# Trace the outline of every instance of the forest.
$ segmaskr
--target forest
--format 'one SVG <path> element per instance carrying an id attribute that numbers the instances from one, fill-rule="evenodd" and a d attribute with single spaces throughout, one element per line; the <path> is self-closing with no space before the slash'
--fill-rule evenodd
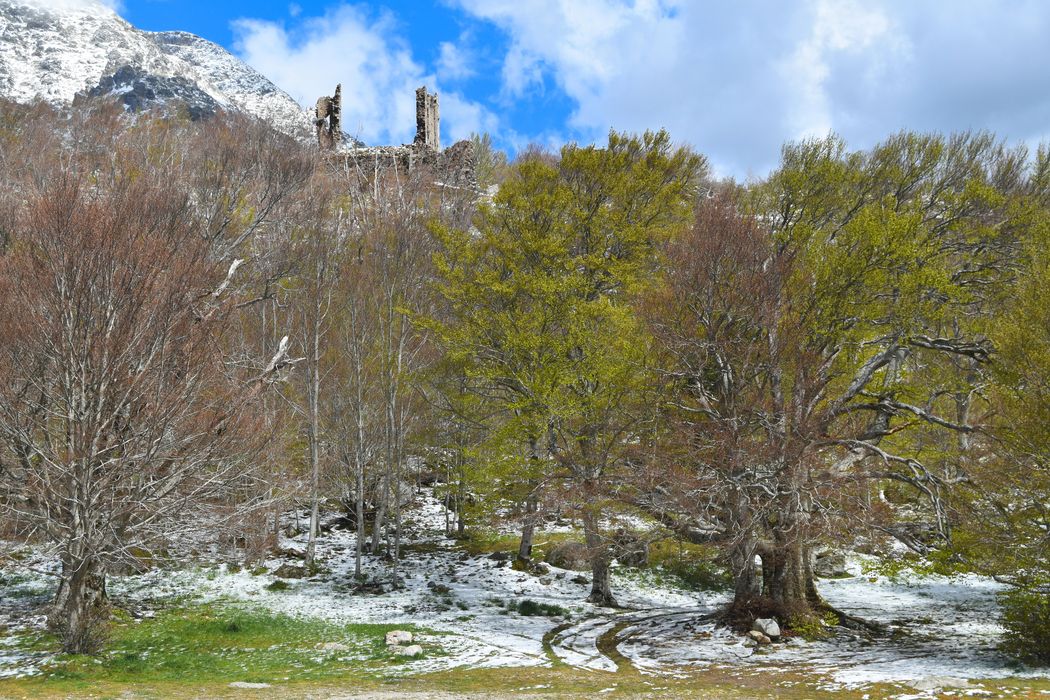
<path id="1" fill-rule="evenodd" d="M 703 571 L 723 593 L 704 620 L 741 638 L 759 621 L 775 621 L 773 638 L 827 639 L 841 629 L 878 638 L 886 626 L 827 597 L 818 562 L 860 555 L 871 569 L 994 582 L 999 652 L 1034 670 L 1050 661 L 1050 148 L 1013 145 L 991 133 L 898 133 L 859 151 L 836 136 L 787 143 L 769 175 L 742 182 L 716 176 L 704 156 L 662 132 L 610 133 L 602 144 L 525 148 L 509 159 L 486 135 L 473 137 L 477 189 L 449 185 L 427 165 L 406 168 L 296 142 L 258 121 L 232 114 L 199 122 L 90 104 L 67 109 L 2 102 L 0 112 L 0 567 L 9 582 L 42 569 L 37 628 L 54 656 L 106 655 L 127 621 L 117 580 L 215 565 L 246 572 L 282 555 L 294 586 L 325 576 L 334 530 L 346 533 L 346 598 L 397 594 L 424 548 L 412 535 L 423 498 L 440 514 L 441 535 L 459 556 L 503 556 L 502 569 L 532 580 L 566 569 L 551 552 L 582 561 L 576 599 L 590 610 L 628 611 L 617 572 L 664 552 L 664 571 Z M 565 543 L 547 534 L 552 522 L 565 526 Z"/>

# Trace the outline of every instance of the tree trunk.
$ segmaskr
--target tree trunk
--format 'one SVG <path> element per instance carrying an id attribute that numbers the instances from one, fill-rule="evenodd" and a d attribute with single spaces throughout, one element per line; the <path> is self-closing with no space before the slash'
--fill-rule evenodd
<path id="1" fill-rule="evenodd" d="M 362 574 L 362 558 L 365 533 L 364 494 L 364 465 L 359 448 L 357 453 L 356 464 L 356 496 L 355 500 L 356 522 L 355 545 L 355 577 L 360 578 Z"/>
<path id="2" fill-rule="evenodd" d="M 538 485 L 534 479 L 530 479 L 527 485 L 529 490 L 525 502 L 525 512 L 522 527 L 522 532 L 517 555 L 517 561 L 524 566 L 530 565 L 532 548 L 538 508 L 538 497 L 537 493 Z M 530 436 L 528 440 L 528 452 L 527 456 L 531 469 L 541 458 L 538 438 Z M 530 473 L 535 474 L 535 469 Z"/>
<path id="3" fill-rule="evenodd" d="M 319 315 L 314 318 L 311 342 L 310 380 L 309 391 L 309 453 L 311 468 L 311 511 L 308 537 L 304 561 L 307 569 L 313 567 L 316 547 L 316 539 L 319 533 L 319 494 L 320 460 L 319 448 L 320 434 L 319 396 L 320 388 L 320 351 L 321 333 Z"/>
<path id="4" fill-rule="evenodd" d="M 809 587 L 807 579 L 807 567 L 805 561 L 805 549 L 796 537 L 788 540 L 778 540 L 773 555 L 772 579 L 770 583 L 770 595 L 779 604 L 790 607 L 800 606 L 804 608 L 808 606 L 807 591 Z"/>
<path id="5" fill-rule="evenodd" d="M 376 510 L 371 536 L 371 554 L 377 554 L 380 550 L 380 544 L 382 536 L 382 531 L 385 523 L 387 504 L 389 497 L 389 472 L 384 472 L 381 481 L 378 496 Z"/>
<path id="6" fill-rule="evenodd" d="M 741 602 L 758 596 L 761 592 L 759 576 L 754 563 L 756 546 L 753 538 L 743 536 L 732 548 L 730 552 L 730 568 L 734 582 L 734 602 Z"/>
<path id="7" fill-rule="evenodd" d="M 750 506 L 745 494 L 740 488 L 735 488 L 730 495 L 731 526 L 734 530 L 735 538 L 729 554 L 729 564 L 734 583 L 734 602 L 739 603 L 757 596 L 761 593 L 759 576 L 755 566 L 755 556 L 758 545 L 752 529 Z M 733 474 L 738 478 L 743 475 Z"/>
<path id="8" fill-rule="evenodd" d="M 602 538 L 598 525 L 597 515 L 591 507 L 585 506 L 582 517 L 584 528 L 585 538 L 591 563 L 592 573 L 592 586 L 588 601 L 599 606 L 615 607 L 617 604 L 611 590 L 610 573 L 610 560 L 608 548 Z"/>
<path id="9" fill-rule="evenodd" d="M 523 520 L 522 531 L 517 554 L 517 561 L 526 566 L 531 563 L 531 555 L 533 544 L 537 506 L 535 491 L 534 488 L 527 497 L 525 503 L 525 512 Z"/>
<path id="10" fill-rule="evenodd" d="M 772 574 L 768 593 L 777 603 L 794 612 L 805 613 L 811 605 L 811 593 L 816 591 L 810 560 L 811 550 L 806 541 L 806 511 L 801 498 L 788 495 L 780 511 L 779 521 L 773 532 Z"/>
<path id="11" fill-rule="evenodd" d="M 456 460 L 460 463 L 456 475 L 456 486 L 454 498 L 456 535 L 461 541 L 465 536 L 465 523 L 464 512 L 466 505 L 466 489 L 464 475 L 463 477 L 464 470 L 461 457 Z"/>
<path id="12" fill-rule="evenodd" d="M 96 652 L 104 640 L 99 626 L 105 621 L 107 598 L 105 586 L 105 572 L 100 560 L 96 556 L 85 554 L 75 554 L 64 557 L 61 581 L 48 620 L 49 627 L 61 637 L 63 651 L 72 654 L 87 654 Z"/>

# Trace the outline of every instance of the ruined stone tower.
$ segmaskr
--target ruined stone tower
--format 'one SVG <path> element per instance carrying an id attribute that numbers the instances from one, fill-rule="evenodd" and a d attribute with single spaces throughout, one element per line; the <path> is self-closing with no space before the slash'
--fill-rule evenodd
<path id="1" fill-rule="evenodd" d="M 315 123 L 318 142 L 321 150 L 334 150 L 339 146 L 342 140 L 341 113 L 341 84 L 338 84 L 332 96 L 325 96 L 318 98 L 315 110 Z"/>
<path id="2" fill-rule="evenodd" d="M 441 150 L 438 95 L 429 93 L 424 85 L 416 90 L 416 135 L 412 144 L 367 146 L 348 136 L 346 147 L 340 147 L 343 136 L 341 125 L 341 88 L 337 86 L 334 95 L 319 98 L 316 103 L 315 122 L 318 142 L 323 158 L 339 159 L 356 164 L 352 171 L 374 181 L 385 173 L 419 173 L 432 179 L 433 185 L 477 192 L 475 144 L 470 140 L 459 141 L 446 150 Z"/>
<path id="3" fill-rule="evenodd" d="M 437 94 L 429 94 L 425 86 L 416 89 L 416 116 L 417 130 L 414 144 L 427 147 L 440 152 L 440 128 L 438 98 Z"/>

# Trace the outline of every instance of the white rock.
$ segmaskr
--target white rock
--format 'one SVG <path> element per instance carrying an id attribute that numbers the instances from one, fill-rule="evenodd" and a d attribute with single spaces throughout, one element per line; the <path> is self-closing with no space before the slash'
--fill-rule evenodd
<path id="1" fill-rule="evenodd" d="M 389 646 L 396 646 L 405 643 L 405 644 L 413 642 L 413 636 L 411 632 L 402 630 L 394 630 L 386 633 L 386 644 Z"/>
<path id="2" fill-rule="evenodd" d="M 322 651 L 333 652 L 345 652 L 349 651 L 349 647 L 344 644 L 336 642 L 324 642 L 326 643 L 318 644 L 316 648 Z"/>
<path id="3" fill-rule="evenodd" d="M 760 618 L 753 621 L 752 630 L 760 632 L 768 637 L 772 639 L 778 639 L 781 635 L 781 630 L 776 620 L 771 618 Z"/>
<path id="4" fill-rule="evenodd" d="M 933 691 L 945 688 L 966 688 L 972 686 L 968 680 L 954 677 L 934 676 L 930 676 L 925 678 L 907 682 L 915 689 L 921 691 Z"/>
<path id="5" fill-rule="evenodd" d="M 423 655 L 423 648 L 419 645 L 411 645 L 406 647 L 397 647 L 396 651 L 398 655 L 408 657 L 417 657 Z"/>
<path id="6" fill-rule="evenodd" d="M 770 637 L 760 631 L 756 630 L 752 630 L 747 633 L 748 638 L 759 644 L 770 644 L 771 642 Z"/>
<path id="7" fill-rule="evenodd" d="M 271 685 L 266 683 L 257 683 L 237 681 L 229 683 L 228 687 L 240 689 L 266 689 L 271 687 Z"/>

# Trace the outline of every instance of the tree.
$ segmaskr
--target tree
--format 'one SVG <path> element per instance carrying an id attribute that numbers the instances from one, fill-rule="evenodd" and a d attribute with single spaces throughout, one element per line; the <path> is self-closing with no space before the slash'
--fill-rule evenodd
<path id="1" fill-rule="evenodd" d="M 505 179 L 509 170 L 506 153 L 495 148 L 491 135 L 486 133 L 480 135 L 475 133 L 470 136 L 473 144 L 475 157 L 475 174 L 479 188 L 484 192 L 494 186 L 498 187 Z"/>
<path id="2" fill-rule="evenodd" d="M 958 411 L 958 400 L 975 395 L 991 349 L 975 319 L 987 305 L 989 292 L 1000 284 L 1014 235 L 1009 203 L 1021 160 L 985 134 L 948 138 L 902 134 L 866 153 L 849 153 L 837 138 L 787 145 L 781 168 L 748 193 L 703 204 L 696 225 L 670 253 L 669 284 L 655 323 L 679 390 L 674 407 L 684 434 L 676 441 L 694 454 L 695 480 L 719 493 L 701 519 L 718 524 L 708 535 L 731 545 L 738 604 L 746 608 L 760 581 L 752 570 L 755 551 L 762 559 L 761 591 L 788 613 L 822 605 L 811 572 L 811 550 L 831 524 L 879 512 L 867 506 L 869 484 L 895 481 L 923 494 L 939 541 L 950 540 L 946 488 L 963 478 L 956 461 L 923 459 L 922 449 L 931 434 L 969 435 L 978 429 L 976 411 Z M 906 528 L 866 519 L 917 548 L 931 546 L 910 536 Z M 660 502 L 676 504 L 676 499 L 655 492 L 648 500 L 662 516 Z"/>
<path id="3" fill-rule="evenodd" d="M 703 168 L 702 160 L 684 149 L 674 149 L 666 132 L 635 137 L 611 134 L 606 148 L 566 146 L 557 160 L 535 157 L 524 159 L 475 221 L 476 231 L 437 229 L 444 249 L 438 259 L 439 291 L 448 304 L 450 319 L 431 322 L 451 359 L 464 365 L 477 395 L 502 412 L 499 446 L 512 445 L 519 459 L 494 459 L 516 469 L 506 495 L 525 502 L 519 561 L 528 564 L 541 490 L 561 485 L 574 495 L 584 523 L 593 571 L 591 600 L 602 605 L 615 603 L 609 587 L 609 553 L 599 529 L 600 504 L 612 471 L 626 466 L 625 451 L 637 422 L 630 405 L 643 369 L 645 342 L 629 305 L 633 294 L 644 285 L 657 244 L 686 220 Z"/>
<path id="4" fill-rule="evenodd" d="M 1050 564 L 1045 555 L 1050 535 L 1047 506 L 1050 493 L 1050 297 L 1047 276 L 1050 270 L 1050 151 L 1044 145 L 1034 156 L 1023 200 L 1017 208 L 1017 218 L 1024 222 L 1021 244 L 1011 267 L 1015 274 L 1002 291 L 994 315 L 987 319 L 988 333 L 997 350 L 986 394 L 994 410 L 986 435 L 972 447 L 980 457 L 971 461 L 969 478 L 953 501 L 959 520 L 952 552 L 961 555 L 969 566 L 1025 589 L 1047 594 L 1050 583 Z"/>
<path id="5" fill-rule="evenodd" d="M 185 141 L 221 149 L 227 142 L 214 132 L 198 141 L 181 138 L 177 125 L 143 118 L 131 127 L 107 111 L 75 115 L 68 127 L 75 133 L 41 135 L 35 160 L 10 183 L 21 199 L 2 222 L 11 239 L 0 260 L 2 275 L 0 370 L 6 380 L 0 392 L 0 435 L 10 459 L 4 489 L 15 496 L 4 504 L 57 545 L 62 568 L 51 620 L 68 652 L 93 651 L 99 643 L 98 626 L 105 616 L 106 567 L 173 538 L 171 522 L 208 513 L 215 500 L 240 491 L 253 480 L 252 457 L 265 435 L 249 410 L 267 382 L 288 363 L 286 340 L 264 366 L 240 371 L 226 360 L 227 333 L 244 289 L 244 259 L 231 257 L 242 245 L 216 246 L 222 235 L 204 235 L 200 205 L 188 176 Z M 297 170 L 295 155 L 285 149 L 287 159 L 285 174 Z M 292 175 L 281 189 L 282 196 L 296 186 Z M 239 221 L 250 228 L 255 218 L 242 215 Z M 247 143 L 259 143 L 247 129 Z"/>

